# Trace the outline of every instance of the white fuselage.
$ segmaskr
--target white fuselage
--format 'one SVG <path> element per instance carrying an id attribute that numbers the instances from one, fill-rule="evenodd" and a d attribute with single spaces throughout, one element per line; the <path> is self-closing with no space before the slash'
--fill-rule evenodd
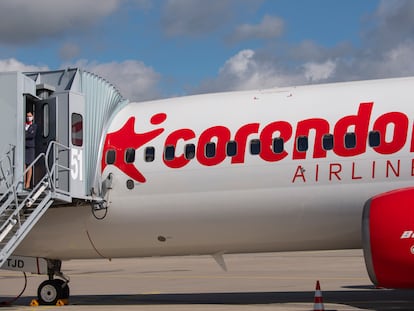
<path id="1" fill-rule="evenodd" d="M 280 251 L 361 248 L 361 216 L 364 203 L 374 195 L 393 189 L 412 185 L 413 173 L 412 133 L 414 109 L 412 91 L 414 79 L 407 78 L 279 89 L 193 96 L 141 103 L 131 103 L 114 116 L 107 133 L 117 133 L 134 116 L 134 130 L 123 138 L 122 145 L 131 141 L 131 148 L 136 149 L 133 166 L 145 177 L 145 182 L 135 180 L 129 168 L 123 169 L 111 164 L 103 164 L 102 179 L 113 173 L 112 189 L 108 193 L 109 208 L 106 215 L 101 211 L 94 213 L 104 219 L 96 219 L 88 205 L 51 208 L 17 249 L 14 254 L 61 259 L 133 257 L 152 256 Z M 349 122 L 355 124 L 346 128 L 346 132 L 356 132 L 356 147 L 348 149 L 344 147 L 341 126 Z M 133 146 L 136 134 L 160 130 L 149 141 L 137 148 Z M 321 133 L 335 135 L 333 150 L 323 150 L 320 146 Z M 239 149 L 235 157 L 223 155 L 228 138 L 237 141 Z M 272 151 L 271 139 L 280 136 L 284 138 L 284 155 Z M 205 141 L 216 142 L 216 154 L 210 158 L 203 155 Z M 380 132 L 381 146 L 369 147 L 368 134 L 372 131 Z M 308 136 L 308 151 L 296 152 L 298 137 Z M 175 156 L 173 160 L 162 160 L 165 146 L 175 145 Z M 195 144 L 196 156 L 188 160 L 182 155 L 187 144 Z M 261 154 L 250 154 L 250 142 L 255 139 L 261 142 Z M 155 161 L 145 161 L 146 147 L 155 147 Z M 321 128 L 306 131 L 306 124 L 315 124 Z M 161 114 L 165 116 L 151 123 L 152 118 Z"/>

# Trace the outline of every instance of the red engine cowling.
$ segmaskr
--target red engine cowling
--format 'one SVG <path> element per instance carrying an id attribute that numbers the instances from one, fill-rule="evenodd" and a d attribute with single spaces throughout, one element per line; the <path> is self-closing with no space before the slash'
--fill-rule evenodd
<path id="1" fill-rule="evenodd" d="M 404 188 L 379 195 L 372 198 L 365 205 L 363 214 L 362 231 L 364 255 L 368 273 L 372 281 L 376 286 L 390 288 L 414 288 L 414 188 Z"/>

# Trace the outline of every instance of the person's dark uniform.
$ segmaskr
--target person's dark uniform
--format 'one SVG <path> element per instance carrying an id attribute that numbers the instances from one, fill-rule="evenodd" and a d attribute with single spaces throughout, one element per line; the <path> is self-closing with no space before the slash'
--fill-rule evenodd
<path id="1" fill-rule="evenodd" d="M 25 132 L 25 161 L 26 165 L 30 165 L 35 159 L 35 138 L 37 129 L 37 125 L 35 123 L 31 123 Z"/>

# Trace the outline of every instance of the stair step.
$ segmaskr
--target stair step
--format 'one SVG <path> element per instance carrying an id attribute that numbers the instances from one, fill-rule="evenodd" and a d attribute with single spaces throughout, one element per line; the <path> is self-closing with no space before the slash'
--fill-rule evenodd
<path id="1" fill-rule="evenodd" d="M 10 240 L 12 236 L 13 235 L 8 234 L 10 235 L 7 235 L 1 243 L 7 244 Z"/>
<path id="2" fill-rule="evenodd" d="M 39 218 L 39 212 L 52 200 L 50 192 L 44 192 L 35 200 L 29 208 L 22 204 L 28 202 L 28 194 L 22 195 L 17 198 L 17 203 L 20 208 L 19 214 L 20 218 L 18 222 L 14 225 L 8 233 L 0 243 L 0 259 L 3 260 L 8 257 L 15 248 L 22 240 L 24 235 L 31 230 Z M 10 221 L 11 217 L 16 211 L 16 202 L 14 199 L 11 203 L 9 198 L 4 201 L 2 208 L 3 212 L 0 216 L 0 226 Z M 33 220 L 29 224 L 27 221 L 29 217 Z M 5 207 L 4 203 L 9 204 L 9 206 Z"/>

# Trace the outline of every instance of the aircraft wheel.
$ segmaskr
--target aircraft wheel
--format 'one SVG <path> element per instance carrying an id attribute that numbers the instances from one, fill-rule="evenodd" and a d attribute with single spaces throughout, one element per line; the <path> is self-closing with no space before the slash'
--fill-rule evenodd
<path id="1" fill-rule="evenodd" d="M 61 285 L 59 281 L 64 281 L 57 279 L 53 280 L 47 280 L 41 283 L 38 289 L 38 296 L 39 304 L 44 305 L 55 305 L 59 299 L 64 298 L 62 297 L 63 293 L 63 290 Z"/>
<path id="2" fill-rule="evenodd" d="M 61 279 L 56 279 L 54 280 L 57 284 L 62 290 L 62 294 L 60 298 L 58 299 L 68 299 L 70 294 L 70 292 L 69 288 L 68 283 Z"/>

